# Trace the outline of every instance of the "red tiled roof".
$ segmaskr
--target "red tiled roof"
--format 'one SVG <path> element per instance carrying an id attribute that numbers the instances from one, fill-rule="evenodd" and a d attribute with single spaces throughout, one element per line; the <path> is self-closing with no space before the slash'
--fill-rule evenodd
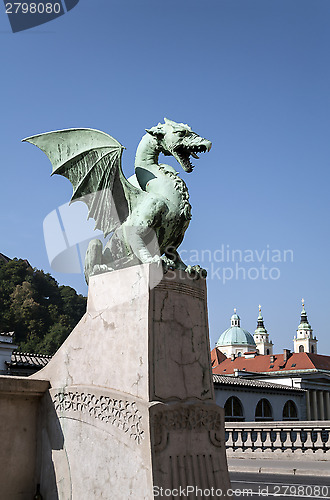
<path id="1" fill-rule="evenodd" d="M 213 368 L 213 374 L 233 374 L 235 369 L 250 372 L 266 372 L 268 373 L 284 371 L 309 370 L 326 370 L 330 371 L 330 356 L 321 355 L 309 353 L 291 353 L 291 354 L 285 363 L 284 360 L 284 354 L 266 355 L 258 355 L 253 358 L 247 359 L 243 357 L 238 357 L 233 360 L 227 358 L 218 365 Z M 273 355 L 274 362 L 270 362 Z"/>
<path id="2" fill-rule="evenodd" d="M 226 357 L 219 349 L 215 348 L 211 351 L 211 364 L 212 368 L 214 368 L 216 367 L 226 359 L 227 359 Z"/>

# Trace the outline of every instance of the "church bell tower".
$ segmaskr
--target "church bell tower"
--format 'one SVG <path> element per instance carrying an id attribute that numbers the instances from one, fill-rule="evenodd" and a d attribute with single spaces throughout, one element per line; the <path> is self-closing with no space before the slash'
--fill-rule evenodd
<path id="1" fill-rule="evenodd" d="M 259 354 L 266 355 L 273 354 L 273 343 L 269 339 L 269 335 L 264 325 L 264 321 L 263 317 L 261 313 L 261 307 L 259 304 L 259 313 L 257 323 L 257 328 L 254 334 L 254 338 Z"/>
<path id="2" fill-rule="evenodd" d="M 302 352 L 313 353 L 317 354 L 317 340 L 315 336 L 313 338 L 313 331 L 308 321 L 307 314 L 305 310 L 304 303 L 304 299 L 302 299 L 302 307 L 300 323 L 298 327 L 296 336 L 294 338 L 294 352 L 297 353 Z"/>

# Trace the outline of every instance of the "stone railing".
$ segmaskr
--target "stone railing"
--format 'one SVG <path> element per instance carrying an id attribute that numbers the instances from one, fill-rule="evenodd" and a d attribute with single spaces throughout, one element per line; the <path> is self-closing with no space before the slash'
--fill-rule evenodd
<path id="1" fill-rule="evenodd" d="M 254 456 L 263 452 L 267 454 L 274 452 L 277 454 L 313 454 L 322 455 L 322 459 L 330 460 L 330 421 L 279 421 L 277 422 L 231 422 L 225 424 L 226 436 L 226 446 L 227 452 L 231 457 L 241 455 L 254 453 Z"/>

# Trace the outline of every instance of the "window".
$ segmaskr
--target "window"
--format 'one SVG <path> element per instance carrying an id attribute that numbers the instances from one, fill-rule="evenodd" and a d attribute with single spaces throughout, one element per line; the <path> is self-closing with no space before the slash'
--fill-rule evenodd
<path id="1" fill-rule="evenodd" d="M 241 357 L 242 355 L 241 351 L 240 353 L 239 351 L 237 354 L 238 357 Z"/>
<path id="2" fill-rule="evenodd" d="M 238 398 L 234 396 L 230 396 L 227 400 L 224 407 L 225 413 L 225 421 L 227 422 L 244 421 L 243 410 L 242 404 Z"/>
<path id="3" fill-rule="evenodd" d="M 299 352 L 304 352 L 304 347 L 305 346 L 301 345 L 299 347 Z"/>
<path id="4" fill-rule="evenodd" d="M 266 349 L 266 354 L 269 355 L 270 354 L 270 350 L 268 349 Z"/>
<path id="5" fill-rule="evenodd" d="M 288 400 L 285 404 L 283 410 L 283 417 L 282 415 L 283 420 L 298 420 L 297 408 L 295 404 L 292 400 Z"/>
<path id="6" fill-rule="evenodd" d="M 314 347 L 314 345 L 312 345 L 311 348 L 311 353 L 314 353 L 315 352 Z"/>
<path id="7" fill-rule="evenodd" d="M 256 407 L 255 416 L 255 421 L 269 421 L 273 420 L 272 409 L 271 405 L 267 399 L 261 399 L 258 403 Z"/>

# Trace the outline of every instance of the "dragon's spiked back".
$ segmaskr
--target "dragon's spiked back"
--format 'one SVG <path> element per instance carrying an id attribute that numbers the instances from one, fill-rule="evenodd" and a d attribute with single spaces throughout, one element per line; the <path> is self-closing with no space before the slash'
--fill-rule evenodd
<path id="1" fill-rule="evenodd" d="M 122 224 L 131 211 L 131 206 L 140 191 L 129 183 L 124 176 L 121 167 L 121 158 L 124 147 L 114 138 L 103 132 L 91 129 L 68 129 L 36 135 L 22 140 L 35 145 L 45 153 L 51 161 L 53 168 L 52 174 L 59 174 L 69 179 L 73 186 L 73 193 L 71 201 L 84 201 L 89 209 L 88 216 L 96 221 L 95 228 L 103 231 L 105 237 Z"/>

